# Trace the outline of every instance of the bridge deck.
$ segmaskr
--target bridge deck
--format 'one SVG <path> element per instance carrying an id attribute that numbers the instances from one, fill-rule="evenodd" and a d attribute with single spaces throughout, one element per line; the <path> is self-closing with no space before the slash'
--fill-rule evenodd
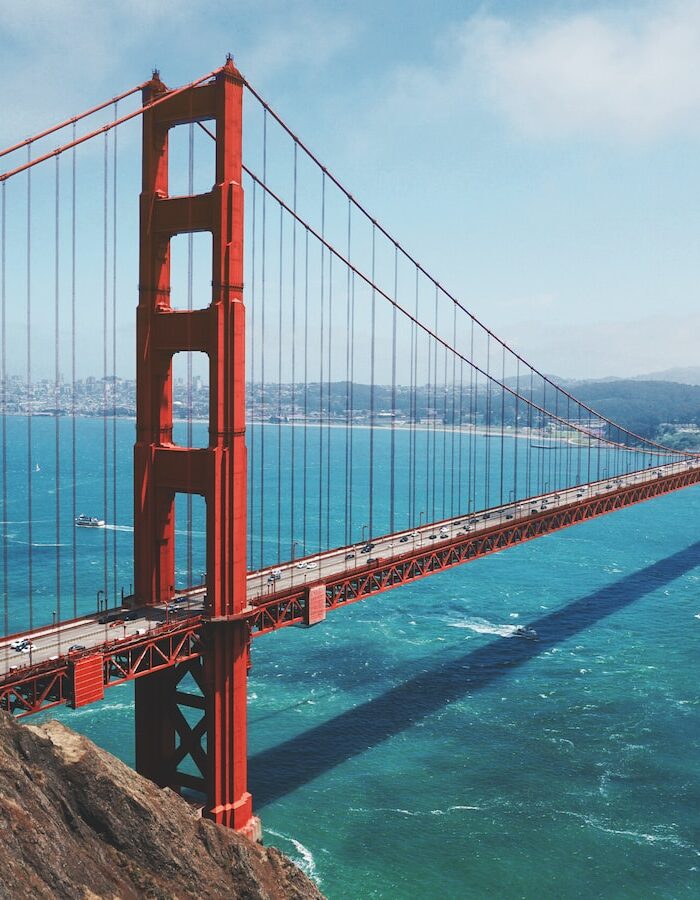
<path id="1" fill-rule="evenodd" d="M 352 545 L 248 574 L 248 609 L 245 613 L 254 637 L 289 625 L 308 623 L 308 599 L 312 588 L 319 588 L 325 596 L 325 609 L 332 609 L 567 526 L 700 482 L 700 459 L 691 459 L 556 492 L 552 492 L 487 510 L 421 526 L 417 529 L 371 539 L 371 549 L 363 553 L 363 544 Z M 134 609 L 111 621 L 100 621 L 104 612 L 0 640 L 0 707 L 24 714 L 72 699 L 71 681 L 77 659 L 102 654 L 105 686 L 122 682 L 157 669 L 177 664 L 197 655 L 200 632 L 205 618 L 205 590 L 202 586 L 183 593 L 174 603 Z M 29 654 L 15 651 L 10 644 L 21 637 L 30 637 L 33 648 Z"/>

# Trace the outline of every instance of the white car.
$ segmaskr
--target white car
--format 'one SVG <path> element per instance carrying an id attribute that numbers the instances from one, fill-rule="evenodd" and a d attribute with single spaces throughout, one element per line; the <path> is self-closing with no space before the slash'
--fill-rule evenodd
<path id="1" fill-rule="evenodd" d="M 10 644 L 10 648 L 14 650 L 20 649 L 23 644 L 27 642 L 27 638 L 17 639 L 13 640 Z"/>
<path id="2" fill-rule="evenodd" d="M 304 561 L 300 561 L 300 562 L 296 564 L 296 568 L 299 569 L 303 569 L 307 568 L 308 564 Z"/>
<path id="3" fill-rule="evenodd" d="M 318 568 L 318 563 L 312 561 L 307 564 L 307 568 L 310 569 L 314 569 Z"/>
<path id="4" fill-rule="evenodd" d="M 36 647 L 34 643 L 27 642 L 20 647 L 20 652 L 24 653 L 28 653 L 36 651 Z"/>
<path id="5" fill-rule="evenodd" d="M 275 568 L 271 570 L 271 575 L 277 578 L 281 577 L 283 571 L 279 568 Z"/>

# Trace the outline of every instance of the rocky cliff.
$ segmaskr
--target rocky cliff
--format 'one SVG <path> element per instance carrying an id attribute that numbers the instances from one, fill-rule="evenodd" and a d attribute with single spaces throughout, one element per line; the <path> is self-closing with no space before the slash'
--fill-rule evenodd
<path id="1" fill-rule="evenodd" d="M 197 816 L 191 807 L 172 791 L 157 788 L 114 757 L 56 721 L 39 726 L 23 726 L 4 714 L 0 714 L 0 898 L 106 898 L 124 900 L 135 898 L 242 898 L 246 900 L 323 899 L 315 885 L 278 850 L 254 845 L 238 835 Z"/>

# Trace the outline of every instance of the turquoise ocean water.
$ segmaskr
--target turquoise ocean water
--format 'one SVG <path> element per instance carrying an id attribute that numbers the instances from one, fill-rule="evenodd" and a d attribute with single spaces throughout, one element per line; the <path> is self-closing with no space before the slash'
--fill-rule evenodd
<path id="1" fill-rule="evenodd" d="M 250 787 L 269 842 L 279 846 L 306 869 L 330 898 L 455 898 L 696 897 L 700 894 L 700 702 L 696 683 L 700 644 L 700 490 L 693 488 L 553 535 L 336 612 L 314 630 L 290 629 L 255 640 L 249 691 Z M 34 422 L 33 524 L 35 621 L 50 617 L 58 544 L 64 618 L 73 603 L 71 484 L 62 482 L 57 542 L 52 421 Z M 130 583 L 130 468 L 133 422 L 117 425 L 117 453 L 124 476 L 118 482 L 117 517 L 107 515 L 109 530 L 79 535 L 79 609 L 94 608 L 95 591 L 101 587 L 106 535 L 111 586 Z M 6 513 L 12 624 L 23 627 L 27 543 L 24 424 L 18 428 L 8 454 L 17 454 Z M 132 687 L 111 688 L 104 703 L 73 712 L 50 712 L 129 763 L 133 762 Z M 79 511 L 97 515 L 102 509 L 102 422 L 79 421 Z M 515 625 L 532 624 L 541 638 L 536 643 L 511 636 Z M 201 566 L 201 526 L 195 521 L 193 568 Z M 121 558 L 115 575 L 112 557 L 115 537 Z M 69 474 L 68 451 L 60 467 Z"/>

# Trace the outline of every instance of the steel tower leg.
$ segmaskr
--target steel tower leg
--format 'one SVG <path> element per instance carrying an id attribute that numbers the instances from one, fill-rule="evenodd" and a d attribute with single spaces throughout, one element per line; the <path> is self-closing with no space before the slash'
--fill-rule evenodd
<path id="1" fill-rule="evenodd" d="M 243 297 L 242 79 L 230 59 L 212 82 L 179 93 L 144 114 L 139 305 L 137 315 L 137 440 L 135 448 L 135 602 L 155 605 L 172 598 L 174 590 L 174 493 L 199 493 L 206 499 L 206 603 L 201 663 L 136 680 L 136 769 L 162 785 L 200 790 L 205 796 L 204 815 L 258 839 L 261 830 L 247 788 L 247 674 L 250 640 L 248 623 L 240 616 L 246 607 L 245 323 Z M 172 444 L 172 356 L 178 351 L 202 351 L 208 354 L 210 378 L 209 445 L 204 449 L 183 448 Z M 174 126 L 202 120 L 214 120 L 216 139 L 215 187 L 207 195 L 168 197 L 168 131 Z M 172 310 L 170 303 L 169 243 L 175 234 L 210 230 L 213 240 L 212 304 L 201 310 Z M 168 92 L 156 74 L 144 93 L 144 102 Z M 194 693 L 180 687 L 184 674 L 194 677 Z M 198 774 L 178 768 L 188 756 Z"/>

